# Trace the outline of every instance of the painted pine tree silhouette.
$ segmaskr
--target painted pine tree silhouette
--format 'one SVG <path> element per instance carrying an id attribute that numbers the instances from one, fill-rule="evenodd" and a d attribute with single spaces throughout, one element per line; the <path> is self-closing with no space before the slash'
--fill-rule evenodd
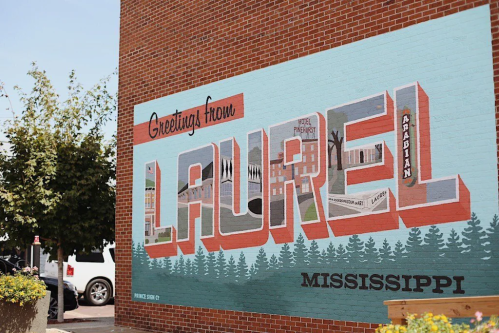
<path id="1" fill-rule="evenodd" d="M 175 275 L 180 275 L 179 262 L 179 260 L 176 260 L 174 265 L 173 268 L 172 273 Z"/>
<path id="2" fill-rule="evenodd" d="M 261 276 L 265 274 L 268 270 L 269 269 L 269 265 L 265 251 L 263 247 L 261 247 L 257 256 L 256 259 L 254 267 L 256 271 L 256 275 Z"/>
<path id="3" fill-rule="evenodd" d="M 307 249 L 304 243 L 305 241 L 303 235 L 300 233 L 294 245 L 294 249 L 293 253 L 294 261 L 296 267 L 303 267 L 307 266 L 308 262 Z"/>
<path id="4" fill-rule="evenodd" d="M 185 261 L 183 255 L 181 254 L 178 260 L 178 269 L 177 274 L 180 275 L 184 276 L 185 274 Z"/>
<path id="5" fill-rule="evenodd" d="M 497 215 L 494 215 L 491 223 L 489 228 L 487 228 L 486 232 L 488 237 L 487 239 L 488 243 L 486 248 L 489 259 L 491 263 L 495 264 L 499 263 L 499 219 Z"/>
<path id="6" fill-rule="evenodd" d="M 475 258 L 480 259 L 487 256 L 484 245 L 486 234 L 480 224 L 481 223 L 476 214 L 472 213 L 471 219 L 467 223 L 468 227 L 465 228 L 462 233 L 462 241 L 465 247 L 463 255 L 469 258 Z"/>
<path id="7" fill-rule="evenodd" d="M 395 245 L 395 247 L 393 253 L 394 260 L 399 262 L 407 257 L 406 251 L 404 246 L 400 240 L 399 239 Z"/>
<path id="8" fill-rule="evenodd" d="M 279 266 L 282 270 L 283 269 L 289 268 L 293 266 L 293 256 L 291 252 L 290 247 L 288 243 L 285 243 L 282 247 L 280 251 L 279 258 Z"/>
<path id="9" fill-rule="evenodd" d="M 338 260 L 338 262 L 343 262 L 341 263 L 347 262 L 348 259 L 347 252 L 343 244 L 340 244 L 337 249 L 336 252 L 336 256 Z"/>
<path id="10" fill-rule="evenodd" d="M 325 249 L 323 249 L 320 256 L 319 265 L 326 266 L 328 262 L 328 257 L 327 253 Z"/>
<path id="11" fill-rule="evenodd" d="M 253 279 L 256 276 L 257 272 L 257 271 L 254 264 L 253 263 L 250 267 L 249 271 L 248 275 L 249 273 L 249 279 Z"/>
<path id="12" fill-rule="evenodd" d="M 161 266 L 157 258 L 154 258 L 151 262 L 150 260 L 150 265 L 151 269 L 156 270 L 157 270 L 161 268 Z"/>
<path id="13" fill-rule="evenodd" d="M 216 258 L 214 252 L 209 252 L 206 258 L 206 277 L 213 279 L 215 279 L 217 276 L 216 263 Z"/>
<path id="14" fill-rule="evenodd" d="M 193 269 L 192 262 L 190 258 L 188 258 L 185 263 L 185 275 L 189 277 L 193 275 Z"/>
<path id="15" fill-rule="evenodd" d="M 433 225 L 429 229 L 424 238 L 425 245 L 424 246 L 425 251 L 429 253 L 427 254 L 432 257 L 441 256 L 443 255 L 443 249 L 445 245 L 443 237 L 443 233 L 440 232 L 439 228 Z"/>
<path id="16" fill-rule="evenodd" d="M 380 256 L 374 240 L 371 236 L 365 244 L 364 252 L 365 252 L 364 256 L 364 260 L 368 263 L 379 263 L 380 261 Z"/>
<path id="17" fill-rule="evenodd" d="M 164 259 L 163 257 L 162 266 L 163 272 L 167 274 L 171 274 L 172 268 L 172 266 L 171 261 L 169 257 L 165 257 Z"/>
<path id="18" fill-rule="evenodd" d="M 237 269 L 235 261 L 233 256 L 231 255 L 228 261 L 227 266 L 226 275 L 226 279 L 230 282 L 236 282 Z"/>
<path id="19" fill-rule="evenodd" d="M 386 238 L 385 238 L 382 246 L 379 250 L 379 252 L 380 258 L 382 262 L 390 262 L 394 260 L 394 257 L 392 249 Z"/>
<path id="20" fill-rule="evenodd" d="M 243 252 L 241 252 L 239 258 L 237 266 L 237 281 L 240 282 L 240 283 L 245 281 L 248 280 L 249 276 L 248 275 L 248 267 L 247 265 L 245 256 Z"/>
<path id="21" fill-rule="evenodd" d="M 311 243 L 311 245 L 308 252 L 308 265 L 312 267 L 316 267 L 319 265 L 320 257 L 320 252 L 318 244 L 314 239 Z"/>
<path id="22" fill-rule="evenodd" d="M 364 256 L 364 244 L 360 239 L 358 235 L 354 235 L 350 237 L 347 245 L 346 248 L 348 252 L 348 258 L 350 263 L 360 262 L 364 262 L 365 261 Z"/>
<path id="23" fill-rule="evenodd" d="M 454 260 L 462 257 L 463 245 L 460 239 L 460 237 L 454 229 L 452 229 L 447 240 L 445 252 L 445 257 Z"/>
<path id="24" fill-rule="evenodd" d="M 330 242 L 326 250 L 327 256 L 326 263 L 329 265 L 334 264 L 332 263 L 337 262 L 337 254 L 336 249 L 332 242 Z"/>
<path id="25" fill-rule="evenodd" d="M 411 260 L 419 259 L 423 255 L 422 253 L 422 249 L 423 243 L 421 230 L 418 228 L 414 228 L 410 229 L 408 238 L 406 244 L 405 248 L 407 253 L 407 257 L 413 259 Z"/>
<path id="26" fill-rule="evenodd" d="M 279 267 L 279 263 L 277 258 L 274 253 L 272 255 L 269 261 L 269 271 L 277 271 Z"/>
<path id="27" fill-rule="evenodd" d="M 218 254 L 216 262 L 217 278 L 222 280 L 225 279 L 226 275 L 226 262 L 223 250 L 221 248 Z"/>
<path id="28" fill-rule="evenodd" d="M 195 255 L 193 263 L 193 267 L 195 274 L 199 275 L 200 276 L 204 276 L 206 273 L 206 261 L 204 252 L 202 246 L 199 246 L 199 247 Z"/>

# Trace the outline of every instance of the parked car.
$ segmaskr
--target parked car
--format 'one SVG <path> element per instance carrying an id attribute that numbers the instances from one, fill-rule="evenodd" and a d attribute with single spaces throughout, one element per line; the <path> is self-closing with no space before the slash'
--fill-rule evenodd
<path id="1" fill-rule="evenodd" d="M 47 290 L 51 291 L 50 306 L 49 305 L 48 317 L 51 319 L 56 319 L 58 312 L 58 282 L 56 278 L 49 278 L 40 276 L 40 279 L 44 281 L 47 287 Z M 78 302 L 78 294 L 76 288 L 72 283 L 68 281 L 64 281 L 64 312 L 74 310 L 79 307 Z M 4 274 L 13 274 L 15 270 L 21 271 L 22 267 L 5 259 L 0 258 L 0 271 Z"/>
<path id="2" fill-rule="evenodd" d="M 80 254 L 69 256 L 67 261 L 64 262 L 64 279 L 73 283 L 76 287 L 79 294 L 85 297 L 86 301 L 91 305 L 100 306 L 107 304 L 114 296 L 115 290 L 115 245 L 107 245 L 102 252 L 100 251 L 93 251 L 89 254 Z M 47 258 L 42 276 L 51 277 L 57 277 L 57 261 L 49 262 Z"/>

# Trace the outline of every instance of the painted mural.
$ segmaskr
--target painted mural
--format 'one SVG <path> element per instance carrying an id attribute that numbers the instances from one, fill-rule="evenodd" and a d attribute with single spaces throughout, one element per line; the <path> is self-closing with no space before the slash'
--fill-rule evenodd
<path id="1" fill-rule="evenodd" d="M 134 140 L 132 298 L 139 301 L 355 321 L 387 322 L 383 301 L 389 299 L 499 294 L 495 277 L 499 271 L 499 230 L 495 114 L 489 10 L 486 6 L 210 84 L 135 106 Z"/>

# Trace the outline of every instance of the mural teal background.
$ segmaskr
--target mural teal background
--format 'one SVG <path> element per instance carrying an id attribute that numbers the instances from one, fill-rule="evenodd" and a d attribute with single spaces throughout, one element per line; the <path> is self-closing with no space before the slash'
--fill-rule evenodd
<path id="1" fill-rule="evenodd" d="M 462 288 L 467 296 L 499 293 L 495 277 L 499 271 L 499 244 L 497 168 L 492 59 L 489 7 L 478 8 L 270 67 L 135 106 L 135 125 L 148 122 L 152 112 L 164 116 L 202 104 L 208 94 L 217 100 L 244 92 L 244 118 L 196 131 L 195 135 L 182 134 L 135 146 L 134 157 L 132 295 L 134 300 L 193 306 L 367 322 L 387 322 L 383 300 L 389 299 L 456 296 L 449 287 L 440 295 L 425 287 L 423 292 L 361 289 L 361 274 L 451 276 L 463 276 Z M 289 245 L 275 244 L 271 236 L 265 246 L 207 253 L 196 232 L 196 255 L 149 260 L 144 250 L 144 164 L 155 159 L 161 167 L 161 226 L 176 224 L 177 190 L 177 159 L 178 153 L 235 136 L 241 148 L 241 167 L 246 165 L 247 132 L 263 128 L 268 132 L 269 126 L 314 112 L 325 114 L 326 109 L 385 91 L 393 97 L 393 89 L 414 82 L 419 82 L 430 98 L 430 111 L 432 172 L 434 178 L 459 174 L 471 193 L 471 209 L 474 213 L 471 220 L 410 229 L 400 221 L 399 229 L 337 238 L 330 232 L 330 238 L 308 241 L 300 226 L 295 222 L 295 242 Z M 356 274 L 360 285 L 353 289 L 302 287 L 302 272 Z M 396 193 L 395 179 L 384 180 L 349 186 L 349 192 L 372 191 L 386 186 Z M 347 143 L 347 148 L 384 140 L 391 151 L 395 152 L 395 134 L 391 132 Z M 243 185 L 240 200 L 245 203 L 246 189 Z M 320 190 L 325 203 L 327 195 L 325 186 Z M 246 174 L 241 172 L 241 185 L 246 183 Z M 295 221 L 299 220 L 295 202 Z"/>

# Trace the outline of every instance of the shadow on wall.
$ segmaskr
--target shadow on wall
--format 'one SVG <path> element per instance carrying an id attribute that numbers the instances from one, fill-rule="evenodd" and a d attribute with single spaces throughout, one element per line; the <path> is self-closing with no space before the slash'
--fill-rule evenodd
<path id="1" fill-rule="evenodd" d="M 35 303 L 31 303 L 21 306 L 18 304 L 13 304 L 0 301 L 0 313 L 1 317 L 0 324 L 0 332 L 5 333 L 45 333 L 47 325 L 47 314 L 50 297 L 50 292 L 47 292 L 47 296 Z"/>

